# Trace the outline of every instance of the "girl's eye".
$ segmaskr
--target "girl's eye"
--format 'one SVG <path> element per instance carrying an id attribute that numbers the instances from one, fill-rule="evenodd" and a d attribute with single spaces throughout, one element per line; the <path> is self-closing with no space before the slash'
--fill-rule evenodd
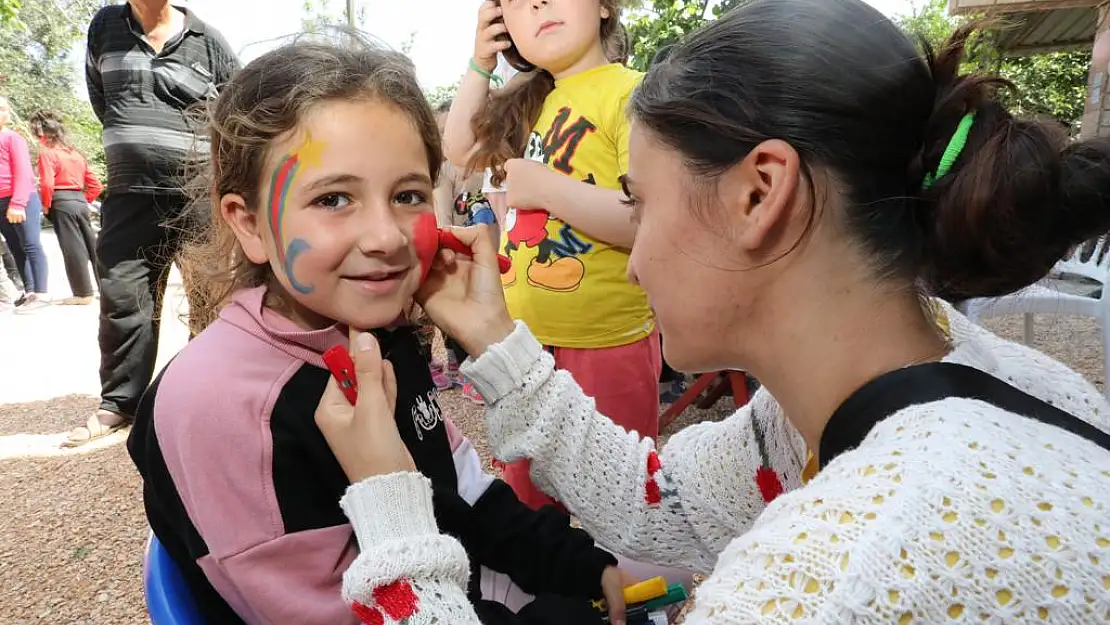
<path id="1" fill-rule="evenodd" d="M 339 210 L 347 207 L 352 201 L 350 196 L 344 193 L 330 193 L 321 196 L 313 200 L 312 204 L 326 209 L 335 210 Z"/>
<path id="2" fill-rule="evenodd" d="M 428 197 L 424 192 L 412 190 L 407 191 L 403 191 L 397 194 L 394 199 L 395 203 L 408 206 L 418 206 L 428 203 Z"/>

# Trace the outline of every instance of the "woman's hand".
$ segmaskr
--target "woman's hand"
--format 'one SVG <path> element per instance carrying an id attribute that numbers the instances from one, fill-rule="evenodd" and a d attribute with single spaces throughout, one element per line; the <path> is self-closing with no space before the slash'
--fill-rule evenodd
<path id="1" fill-rule="evenodd" d="M 340 390 L 334 377 L 330 377 L 315 414 L 316 423 L 352 484 L 373 476 L 405 471 L 416 471 L 415 465 L 397 429 L 394 416 L 397 391 L 396 379 L 390 362 L 382 358 L 379 344 L 370 333 L 358 333 L 352 329 L 350 339 L 350 351 L 355 364 L 358 393 L 357 402 L 353 407 Z"/>
<path id="2" fill-rule="evenodd" d="M 601 584 L 609 615 L 609 621 L 611 625 L 623 625 L 626 621 L 626 606 L 624 598 L 624 589 L 639 582 L 639 581 L 621 568 L 614 566 L 610 566 L 605 569 L 602 576 Z"/>
<path id="3" fill-rule="evenodd" d="M 416 294 L 416 299 L 437 326 L 458 341 L 470 355 L 477 357 L 490 345 L 501 341 L 512 332 L 514 325 L 506 309 L 496 250 L 486 224 L 465 228 L 450 228 L 451 232 L 472 249 L 473 257 L 466 257 L 447 250 L 440 251 L 426 280 Z"/>
<path id="4" fill-rule="evenodd" d="M 6 218 L 9 223 L 16 224 L 26 222 L 26 214 L 24 210 L 20 209 L 16 209 L 9 207 L 6 212 Z"/>
<path id="5" fill-rule="evenodd" d="M 507 28 L 502 19 L 502 8 L 492 0 L 486 0 L 479 8 L 477 29 L 475 38 L 474 61 L 478 66 L 488 72 L 493 72 L 497 64 L 497 54 L 507 49 L 512 45 L 507 36 Z"/>

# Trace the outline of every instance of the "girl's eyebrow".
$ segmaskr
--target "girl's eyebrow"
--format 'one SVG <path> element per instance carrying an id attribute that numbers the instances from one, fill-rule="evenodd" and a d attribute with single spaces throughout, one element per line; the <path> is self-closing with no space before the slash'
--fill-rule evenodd
<path id="1" fill-rule="evenodd" d="M 306 192 L 310 192 L 323 188 L 335 185 L 350 184 L 359 184 L 365 180 L 360 176 L 347 173 L 341 173 L 321 177 L 314 180 L 304 188 Z M 394 181 L 394 186 L 415 182 L 428 185 L 432 185 L 432 181 L 428 175 L 422 172 L 414 171 L 401 176 Z"/>
<path id="2" fill-rule="evenodd" d="M 320 188 L 340 184 L 357 183 L 362 182 L 362 178 L 356 175 L 343 173 L 345 174 L 336 174 L 322 177 L 315 180 L 305 187 L 305 191 L 313 191 Z"/>
<path id="3" fill-rule="evenodd" d="M 434 184 L 428 174 L 418 171 L 414 171 L 400 177 L 394 182 L 395 186 L 407 183 L 416 182 L 430 185 Z"/>

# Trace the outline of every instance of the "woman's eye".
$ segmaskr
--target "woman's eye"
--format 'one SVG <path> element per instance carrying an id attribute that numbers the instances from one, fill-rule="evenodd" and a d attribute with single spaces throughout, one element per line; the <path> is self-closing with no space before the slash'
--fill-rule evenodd
<path id="1" fill-rule="evenodd" d="M 420 191 L 402 191 L 395 196 L 395 203 L 408 206 L 417 206 L 422 205 L 428 202 L 428 196 L 424 193 Z"/>
<path id="2" fill-rule="evenodd" d="M 337 210 L 347 207 L 352 201 L 349 195 L 341 193 L 329 193 L 321 196 L 313 200 L 312 204 L 326 209 Z"/>

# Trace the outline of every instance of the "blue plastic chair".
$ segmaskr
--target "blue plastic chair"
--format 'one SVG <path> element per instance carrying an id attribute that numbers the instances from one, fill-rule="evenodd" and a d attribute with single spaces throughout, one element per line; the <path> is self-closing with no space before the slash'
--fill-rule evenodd
<path id="1" fill-rule="evenodd" d="M 147 605 L 152 625 L 205 625 L 200 613 L 190 594 L 184 578 L 177 566 L 155 535 L 151 533 L 147 546 L 144 567 L 144 587 Z"/>

